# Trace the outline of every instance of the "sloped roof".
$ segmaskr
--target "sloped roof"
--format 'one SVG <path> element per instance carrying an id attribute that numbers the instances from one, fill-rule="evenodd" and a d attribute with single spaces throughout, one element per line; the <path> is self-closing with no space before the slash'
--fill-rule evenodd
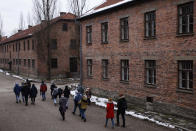
<path id="1" fill-rule="evenodd" d="M 111 5 L 115 4 L 121 1 L 124 1 L 122 0 L 106 0 L 104 3 L 95 8 L 95 10 L 105 7 Z"/>
<path id="2" fill-rule="evenodd" d="M 27 29 L 19 32 L 13 35 L 6 39 L 1 41 L 0 44 L 6 43 L 20 39 L 25 38 L 31 36 L 35 33 L 39 31 L 40 31 L 41 27 L 41 24 L 34 26 Z M 70 13 L 66 13 L 62 15 L 53 19 L 51 22 L 52 23 L 54 23 L 60 20 L 71 20 L 75 19 L 75 15 L 74 15 Z"/>

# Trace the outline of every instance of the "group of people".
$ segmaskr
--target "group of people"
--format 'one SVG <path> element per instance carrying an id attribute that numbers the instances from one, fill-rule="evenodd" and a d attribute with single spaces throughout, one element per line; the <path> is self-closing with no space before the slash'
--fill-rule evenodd
<path id="1" fill-rule="evenodd" d="M 86 122 L 86 117 L 85 113 L 87 109 L 87 106 L 91 104 L 90 97 L 91 99 L 91 92 L 90 88 L 88 88 L 84 91 L 83 87 L 79 85 L 77 88 L 76 93 L 74 97 L 74 108 L 72 113 L 74 116 L 78 107 L 79 111 L 79 115 L 84 122 Z M 35 99 L 36 97 L 38 92 L 36 87 L 33 83 L 32 86 L 28 78 L 25 83 L 22 83 L 21 87 L 17 82 L 14 87 L 14 91 L 16 96 L 16 103 L 21 103 L 21 99 L 22 99 L 26 106 L 28 105 L 28 99 L 30 96 L 31 100 L 31 104 L 35 104 Z M 57 98 L 59 98 L 59 111 L 61 115 L 63 120 L 65 120 L 65 113 L 68 108 L 68 102 L 70 95 L 70 90 L 68 86 L 67 87 L 66 85 L 64 90 L 61 88 L 57 88 L 57 87 L 54 82 L 53 82 L 50 87 L 51 93 L 50 92 L 52 101 L 53 100 L 55 107 L 57 104 Z M 117 108 L 116 120 L 117 118 L 116 126 L 119 126 L 119 117 L 121 114 L 123 122 L 122 127 L 125 127 L 125 111 L 127 108 L 127 103 L 125 98 L 123 94 L 120 94 L 119 97 L 117 104 Z M 109 98 L 107 103 L 106 112 L 106 116 L 105 127 L 107 127 L 108 121 L 110 118 L 112 123 L 112 128 L 114 128 L 114 104 L 112 98 Z M 42 97 L 42 101 L 45 101 L 46 99 L 47 85 L 46 85 L 43 80 L 40 86 L 40 94 Z M 21 94 L 21 98 L 20 97 Z"/>

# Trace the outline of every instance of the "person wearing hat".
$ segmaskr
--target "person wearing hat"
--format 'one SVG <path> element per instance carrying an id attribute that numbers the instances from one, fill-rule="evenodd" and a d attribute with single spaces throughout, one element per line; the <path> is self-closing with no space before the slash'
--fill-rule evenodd
<path id="1" fill-rule="evenodd" d="M 20 100 L 20 96 L 21 88 L 19 85 L 19 84 L 16 83 L 14 87 L 14 92 L 16 96 L 16 102 L 17 104 Z"/>
<path id="2" fill-rule="evenodd" d="M 117 102 L 117 109 L 118 107 L 117 114 L 117 124 L 115 125 L 119 126 L 119 115 L 123 116 L 122 117 L 123 123 L 122 127 L 126 128 L 125 127 L 125 111 L 127 108 L 127 103 L 124 95 L 123 94 L 119 94 L 119 98 Z"/>
<path id="3" fill-rule="evenodd" d="M 87 102 L 87 96 L 85 95 L 83 95 L 81 101 L 80 99 L 79 104 L 81 104 L 80 109 L 81 117 L 82 121 L 83 119 L 85 123 L 86 121 L 86 119 L 85 112 L 87 108 L 88 103 Z"/>
<path id="4" fill-rule="evenodd" d="M 108 119 L 111 119 L 112 123 L 112 128 L 114 128 L 114 119 L 113 121 L 114 115 L 114 105 L 112 99 L 113 98 L 109 98 L 106 109 L 107 113 L 106 114 L 106 118 L 105 127 L 107 127 Z"/>

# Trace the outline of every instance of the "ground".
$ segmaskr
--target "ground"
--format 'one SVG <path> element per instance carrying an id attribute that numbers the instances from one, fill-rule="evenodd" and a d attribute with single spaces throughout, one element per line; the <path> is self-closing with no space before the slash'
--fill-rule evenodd
<path id="1" fill-rule="evenodd" d="M 104 127 L 105 117 L 105 109 L 98 107 L 94 105 L 89 106 L 86 113 L 87 115 L 87 123 L 83 122 L 78 115 L 78 110 L 76 115 L 72 115 L 73 105 L 73 100 L 71 96 L 69 103 L 69 108 L 66 114 L 66 120 L 62 122 L 62 119 L 58 111 L 58 106 L 54 106 L 50 96 L 49 89 L 47 95 L 47 99 L 45 102 L 41 101 L 41 97 L 38 93 L 38 97 L 36 99 L 36 104 L 34 105 L 29 104 L 29 106 L 25 106 L 24 103 L 19 104 L 15 103 L 15 96 L 13 92 L 13 86 L 15 82 L 20 82 L 22 81 L 10 76 L 7 76 L 0 72 L 0 131 L 60 131 L 64 130 L 71 131 L 108 131 L 112 130 L 110 120 L 108 123 L 108 127 L 106 128 Z M 163 127 L 147 121 L 142 120 L 128 116 L 126 116 L 126 128 L 117 127 L 113 130 L 120 131 L 170 131 L 175 130 L 169 128 Z M 39 83 L 36 83 L 36 85 L 39 89 Z"/>

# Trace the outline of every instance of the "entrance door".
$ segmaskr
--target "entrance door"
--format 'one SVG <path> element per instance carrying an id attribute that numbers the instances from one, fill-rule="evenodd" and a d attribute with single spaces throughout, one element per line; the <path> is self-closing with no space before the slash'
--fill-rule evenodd
<path id="1" fill-rule="evenodd" d="M 77 72 L 78 71 L 77 67 L 78 69 L 77 58 L 78 57 L 71 57 L 70 60 L 70 72 Z"/>

